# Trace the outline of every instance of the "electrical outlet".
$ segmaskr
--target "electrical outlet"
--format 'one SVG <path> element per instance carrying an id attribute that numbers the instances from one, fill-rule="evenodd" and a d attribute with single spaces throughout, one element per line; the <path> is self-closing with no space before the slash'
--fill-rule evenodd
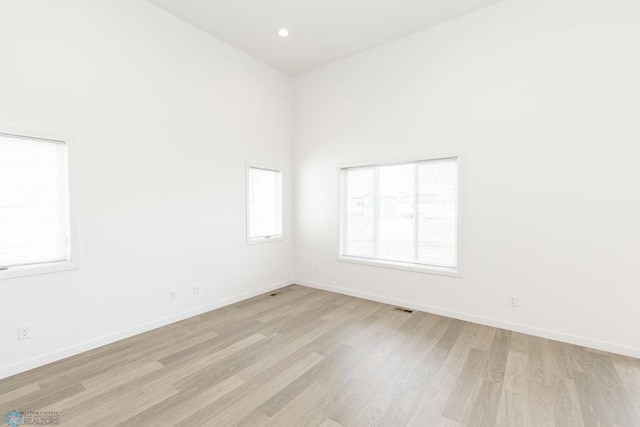
<path id="1" fill-rule="evenodd" d="M 32 326 L 29 322 L 29 324 L 25 324 L 18 327 L 18 340 L 23 340 L 30 339 L 32 336 Z"/>
<path id="2" fill-rule="evenodd" d="M 318 266 L 315 267 L 315 272 L 318 273 L 320 273 L 320 267 Z"/>
<path id="3" fill-rule="evenodd" d="M 193 293 L 197 295 L 198 294 L 199 294 L 201 290 L 199 282 L 198 284 L 193 285 Z"/>
<path id="4" fill-rule="evenodd" d="M 173 301 L 177 299 L 177 288 L 176 290 L 175 288 L 170 290 L 170 300 Z"/>
<path id="5" fill-rule="evenodd" d="M 511 307 L 517 307 L 518 303 L 518 299 L 516 296 L 510 295 L 508 297 L 508 306 Z"/>

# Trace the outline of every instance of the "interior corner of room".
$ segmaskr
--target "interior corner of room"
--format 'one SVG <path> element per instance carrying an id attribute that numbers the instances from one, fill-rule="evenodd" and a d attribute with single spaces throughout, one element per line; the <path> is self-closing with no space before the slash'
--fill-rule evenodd
<path id="1" fill-rule="evenodd" d="M 640 150 L 640 60 L 638 54 L 640 6 L 633 0 L 486 0 L 485 7 L 318 67 L 301 49 L 276 62 L 275 42 L 298 43 L 296 28 L 276 26 L 260 57 L 209 34 L 209 28 L 170 1 L 0 1 L 0 195 L 27 184 L 3 165 L 3 156 L 37 164 L 49 155 L 51 168 L 42 179 L 51 191 L 69 191 L 45 221 L 60 228 L 59 240 L 42 242 L 43 252 L 26 255 L 10 243 L 17 226 L 32 217 L 0 198 L 0 263 L 12 266 L 0 271 L 0 343 L 0 379 L 292 285 L 327 291 L 640 359 L 638 249 L 640 238 L 640 170 L 636 165 Z M 30 271 L 19 263 L 37 263 L 46 258 L 48 263 Z M 66 174 L 55 189 L 51 179 L 62 170 Z"/>

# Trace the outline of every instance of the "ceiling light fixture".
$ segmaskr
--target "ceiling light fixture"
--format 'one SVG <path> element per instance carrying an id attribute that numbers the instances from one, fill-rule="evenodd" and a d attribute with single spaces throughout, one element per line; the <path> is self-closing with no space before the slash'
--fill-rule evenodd
<path id="1" fill-rule="evenodd" d="M 288 30 L 284 28 L 280 28 L 282 29 L 279 29 L 278 34 L 280 37 L 287 37 L 289 34 Z"/>

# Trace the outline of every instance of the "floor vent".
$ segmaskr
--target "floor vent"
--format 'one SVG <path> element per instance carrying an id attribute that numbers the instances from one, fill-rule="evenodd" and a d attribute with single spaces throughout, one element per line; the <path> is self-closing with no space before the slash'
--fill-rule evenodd
<path id="1" fill-rule="evenodd" d="M 406 308 L 396 307 L 395 310 L 402 311 L 408 313 L 413 313 L 413 310 L 411 310 Z"/>
<path id="2" fill-rule="evenodd" d="M 282 292 L 273 292 L 275 293 L 271 293 L 270 296 L 272 297 L 280 294 Z"/>

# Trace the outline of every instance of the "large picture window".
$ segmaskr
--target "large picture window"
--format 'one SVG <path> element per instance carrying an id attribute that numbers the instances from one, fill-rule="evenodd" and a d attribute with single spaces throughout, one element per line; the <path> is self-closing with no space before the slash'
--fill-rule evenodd
<path id="1" fill-rule="evenodd" d="M 341 168 L 341 256 L 342 260 L 367 261 L 395 267 L 403 267 L 458 273 L 458 158 L 445 158 L 417 162 Z"/>
<path id="2" fill-rule="evenodd" d="M 31 134 L 5 133 L 0 132 L 0 278 L 73 268 L 75 263 L 75 255 L 73 251 L 70 207 L 68 141 L 45 138 Z"/>

